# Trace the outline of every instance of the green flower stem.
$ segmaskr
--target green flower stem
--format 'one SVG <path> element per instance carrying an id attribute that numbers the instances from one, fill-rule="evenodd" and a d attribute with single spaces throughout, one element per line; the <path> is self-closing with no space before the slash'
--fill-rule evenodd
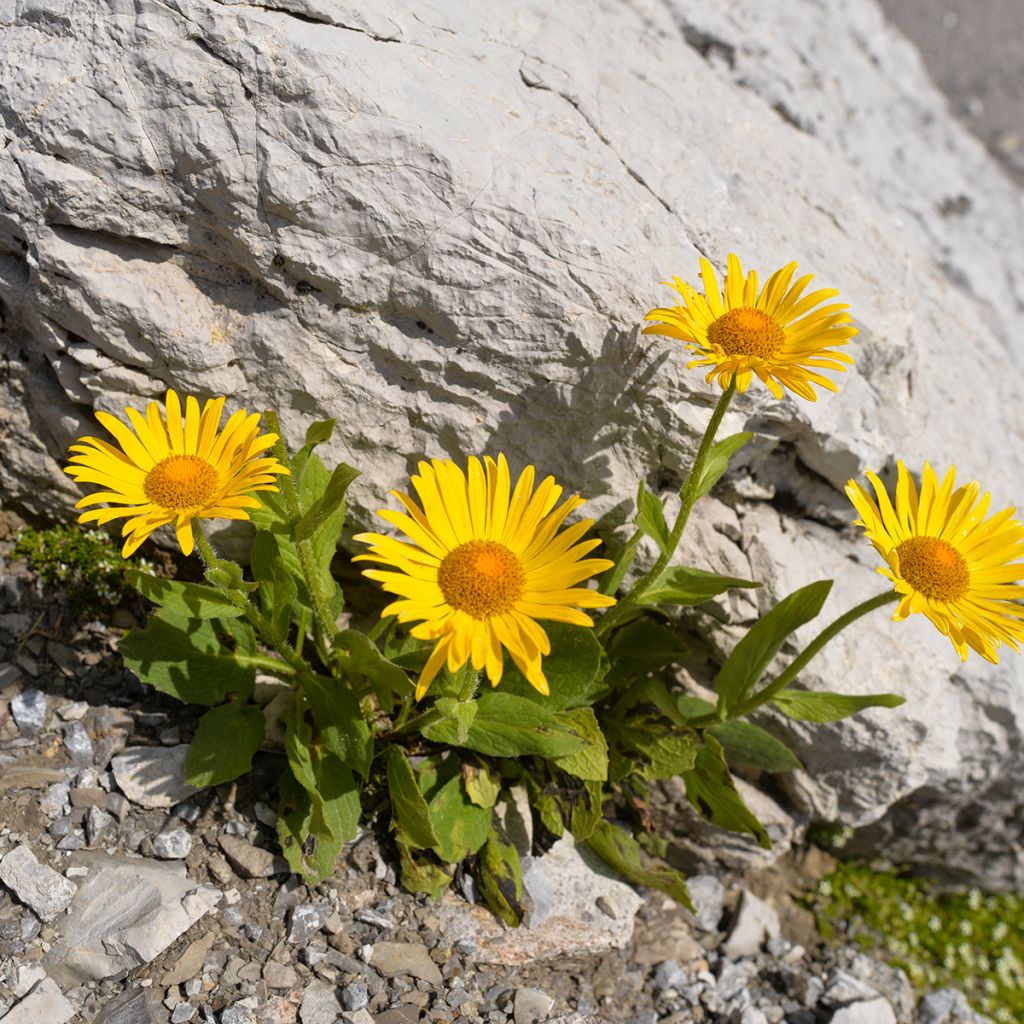
<path id="1" fill-rule="evenodd" d="M 693 728 L 701 728 L 718 724 L 722 721 L 741 718 L 762 706 L 787 687 L 830 640 L 857 619 L 881 607 L 898 601 L 901 595 L 894 591 L 888 591 L 868 599 L 852 608 L 825 627 L 774 681 L 729 711 L 724 720 L 717 712 L 691 720 L 688 724 Z"/>
<path id="2" fill-rule="evenodd" d="M 444 716 L 436 708 L 431 707 L 428 711 L 404 722 L 401 726 L 397 726 L 390 731 L 389 736 L 395 736 L 419 730 L 425 726 L 441 720 Z"/>
<path id="3" fill-rule="evenodd" d="M 265 644 L 277 652 L 283 661 L 296 677 L 311 671 L 309 664 L 285 641 L 275 640 L 270 622 L 248 598 L 229 588 L 219 587 L 222 593 L 241 611 Z M 214 567 L 219 560 L 201 528 L 194 522 L 193 527 L 198 553 L 206 568 Z M 269 667 L 271 671 L 281 672 L 281 663 L 269 658 L 264 659 L 259 656 L 246 656 L 249 663 L 259 666 Z"/>
<path id="4" fill-rule="evenodd" d="M 697 500 L 697 486 L 721 423 L 736 390 L 735 374 L 732 381 L 721 395 L 706 429 L 696 456 L 680 491 L 681 504 L 666 547 L 651 569 L 635 582 L 626 595 L 597 622 L 594 633 L 598 636 L 603 635 L 619 623 L 636 604 L 639 597 L 666 569 L 675 553 L 685 529 L 690 514 Z"/>
<path id="5" fill-rule="evenodd" d="M 256 668 L 265 670 L 274 674 L 291 679 L 298 675 L 295 667 L 280 659 L 262 655 L 248 655 L 240 654 L 236 651 L 233 655 L 234 660 L 242 664 L 251 665 Z"/>
<path id="6" fill-rule="evenodd" d="M 193 532 L 196 544 L 196 548 L 205 569 L 209 569 L 215 566 L 218 559 L 203 531 L 199 526 L 197 522 L 193 521 Z"/>
<path id="7" fill-rule="evenodd" d="M 325 655 L 331 648 L 330 639 L 335 635 L 335 622 L 330 612 L 329 599 L 321 586 L 315 568 L 315 560 L 310 539 L 297 541 L 293 538 L 312 603 L 317 630 L 317 646 Z M 291 473 L 278 477 L 292 527 L 300 520 L 302 514 Z M 290 469 L 291 461 L 284 443 L 279 422 L 275 410 L 265 410 L 265 417 L 271 432 L 278 436 L 273 450 L 277 460 Z"/>
<path id="8" fill-rule="evenodd" d="M 459 702 L 466 702 L 472 699 L 476 696 L 482 672 L 473 669 L 471 665 L 467 663 L 463 670 L 465 673 L 466 678 L 462 686 L 459 697 Z"/>

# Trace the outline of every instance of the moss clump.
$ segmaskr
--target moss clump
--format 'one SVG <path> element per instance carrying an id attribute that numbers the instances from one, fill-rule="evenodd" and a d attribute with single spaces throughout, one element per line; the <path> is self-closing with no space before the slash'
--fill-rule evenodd
<path id="1" fill-rule="evenodd" d="M 976 1009 L 1002 1024 L 1024 1021 L 1024 895 L 986 895 L 975 889 L 959 894 L 939 894 L 927 880 L 874 869 L 865 863 L 847 862 L 821 880 L 808 900 L 825 938 L 840 937 L 871 951 L 903 969 L 917 989 L 929 989 L 949 986 L 961 989 Z"/>
<path id="2" fill-rule="evenodd" d="M 136 594 L 124 579 L 124 570 L 129 567 L 152 572 L 152 565 L 144 559 L 137 559 L 130 565 L 122 559 L 111 537 L 105 531 L 64 524 L 41 530 L 28 528 L 21 531 L 15 540 L 14 554 L 24 558 L 47 586 L 61 589 L 66 596 L 70 610 L 77 616 L 91 618 L 100 617 Z"/>

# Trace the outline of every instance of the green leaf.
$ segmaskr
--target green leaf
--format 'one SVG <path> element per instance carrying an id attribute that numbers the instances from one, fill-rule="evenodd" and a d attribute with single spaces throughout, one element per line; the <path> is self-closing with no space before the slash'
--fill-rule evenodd
<path id="1" fill-rule="evenodd" d="M 279 556 L 277 541 L 271 533 L 261 530 L 256 533 L 250 556 L 250 567 L 259 585 L 260 600 L 264 616 L 269 620 L 273 639 L 279 643 L 288 641 L 293 611 L 298 603 L 298 588 L 295 578 L 289 570 L 287 565 Z"/>
<path id="2" fill-rule="evenodd" d="M 383 704 L 392 704 L 395 693 L 402 698 L 413 692 L 413 685 L 405 669 L 387 658 L 366 634 L 356 630 L 343 630 L 336 635 L 333 647 L 333 656 L 344 671 L 365 677 L 374 687 Z"/>
<path id="3" fill-rule="evenodd" d="M 515 846 L 493 831 L 484 843 L 476 862 L 476 878 L 485 901 L 498 918 L 511 927 L 518 927 L 524 917 L 522 871 L 520 858 Z"/>
<path id="4" fill-rule="evenodd" d="M 827 692 L 786 689 L 777 694 L 771 699 L 771 703 L 790 718 L 803 721 L 820 722 L 830 722 L 844 719 L 866 708 L 877 707 L 895 708 L 905 703 L 905 698 L 891 694 L 851 695 Z"/>
<path id="5" fill-rule="evenodd" d="M 463 780 L 467 795 L 474 804 L 483 808 L 491 808 L 495 806 L 500 792 L 500 782 L 494 779 L 486 765 L 476 765 L 464 762 L 462 766 Z"/>
<path id="6" fill-rule="evenodd" d="M 262 491 L 253 495 L 260 503 L 260 507 L 247 510 L 250 518 L 257 530 L 268 531 L 278 533 L 287 531 L 289 524 L 289 515 L 283 494 L 267 491 Z"/>
<path id="7" fill-rule="evenodd" d="M 606 821 L 601 820 L 597 824 L 586 844 L 604 861 L 633 883 L 656 889 L 665 893 L 690 910 L 695 911 L 686 886 L 685 877 L 682 873 L 666 867 L 652 868 L 645 867 L 642 862 L 640 845 L 632 835 Z"/>
<path id="8" fill-rule="evenodd" d="M 280 797 L 278 823 L 278 838 L 283 853 L 292 871 L 301 875 L 308 884 L 315 884 L 335 874 L 336 862 L 346 840 L 314 826 L 311 796 L 290 771 L 286 770 L 279 780 Z"/>
<path id="9" fill-rule="evenodd" d="M 313 448 L 329 441 L 333 435 L 336 423 L 334 418 L 311 423 L 306 432 L 304 449 L 311 452 Z"/>
<path id="10" fill-rule="evenodd" d="M 783 742 L 752 722 L 741 720 L 733 720 L 714 726 L 710 730 L 721 743 L 729 762 L 741 762 L 753 768 L 772 773 L 802 769 L 802 763 Z"/>
<path id="11" fill-rule="evenodd" d="M 476 715 L 464 740 L 460 741 L 458 723 L 448 718 L 427 725 L 421 731 L 423 736 L 435 742 L 466 747 L 490 756 L 513 757 L 532 754 L 552 758 L 581 751 L 588 742 L 557 717 L 555 712 L 517 695 L 503 692 L 488 692 L 479 697 Z"/>
<path id="12" fill-rule="evenodd" d="M 617 679 L 626 679 L 646 675 L 678 662 L 688 653 L 688 647 L 674 631 L 648 618 L 641 618 L 614 632 L 608 646 L 608 654 L 611 664 L 611 674 Z"/>
<path id="13" fill-rule="evenodd" d="M 258 584 L 245 580 L 242 568 L 235 562 L 225 559 L 217 559 L 204 573 L 205 579 L 215 587 L 232 590 L 242 595 L 246 595 L 253 592 L 257 589 Z"/>
<path id="14" fill-rule="evenodd" d="M 440 759 L 428 758 L 420 765 L 418 779 L 420 790 L 427 801 L 430 823 L 438 840 L 434 850 L 445 864 L 456 863 L 479 850 L 491 832 L 492 811 L 473 804 L 464 788 L 461 769 L 457 758 Z"/>
<path id="15" fill-rule="evenodd" d="M 161 578 L 133 569 L 125 569 L 124 576 L 127 582 L 153 603 L 170 608 L 185 617 L 195 619 L 236 617 L 243 614 L 243 610 L 230 601 L 219 589 L 199 584 Z"/>
<path id="16" fill-rule="evenodd" d="M 343 508 L 346 491 L 352 482 L 360 475 L 359 471 L 344 463 L 340 463 L 335 468 L 322 494 L 296 524 L 293 529 L 293 536 L 296 541 L 302 541 L 312 536 Z M 336 543 L 338 534 L 333 536 Z"/>
<path id="17" fill-rule="evenodd" d="M 260 709 L 252 704 L 231 703 L 212 708 L 201 717 L 185 763 L 185 779 L 189 784 L 202 788 L 216 785 L 236 779 L 250 770 L 253 757 L 262 744 L 264 737 L 264 718 Z"/>
<path id="18" fill-rule="evenodd" d="M 725 760 L 722 745 L 711 735 L 705 733 L 703 747 L 699 750 L 694 767 L 683 775 L 687 798 L 694 807 L 704 818 L 725 829 L 751 835 L 763 849 L 771 849 L 771 843 L 766 830 L 744 803 L 735 786 Z"/>
<path id="19" fill-rule="evenodd" d="M 387 778 L 393 818 L 396 828 L 400 831 L 409 845 L 423 849 L 430 849 L 438 846 L 438 839 L 431 824 L 428 805 L 418 786 L 416 776 L 408 760 L 399 747 L 392 745 L 387 749 Z"/>
<path id="20" fill-rule="evenodd" d="M 822 580 L 803 587 L 783 599 L 758 620 L 737 644 L 716 676 L 715 687 L 723 708 L 728 709 L 737 706 L 758 682 L 786 639 L 794 630 L 817 616 L 832 586 L 832 580 Z"/>
<path id="21" fill-rule="evenodd" d="M 363 777 L 368 777 L 373 755 L 373 741 L 370 728 L 363 717 L 359 703 L 345 684 L 311 673 L 301 675 L 299 684 L 313 717 L 313 741 L 334 754 Z"/>
<path id="22" fill-rule="evenodd" d="M 537 692 L 526 680 L 511 661 L 507 660 L 500 688 L 503 693 L 515 695 L 554 712 L 590 706 L 611 690 L 606 680 L 609 664 L 602 647 L 591 628 L 555 622 L 545 622 L 544 626 L 551 643 L 551 653 L 543 658 L 543 668 L 550 687 L 550 695 L 546 697 Z"/>
<path id="23" fill-rule="evenodd" d="M 671 778 L 683 774 L 693 767 L 699 747 L 699 740 L 693 731 L 667 731 L 663 723 L 640 720 L 612 727 L 608 726 L 609 736 L 617 750 L 629 760 L 631 772 L 647 780 Z"/>
<path id="24" fill-rule="evenodd" d="M 693 695 L 685 694 L 674 696 L 675 707 L 684 720 L 699 718 L 716 711 L 716 706 L 704 699 Z"/>
<path id="25" fill-rule="evenodd" d="M 478 702 L 473 699 L 463 701 L 452 697 L 445 696 L 437 699 L 434 705 L 435 709 L 447 719 L 455 723 L 457 731 L 457 745 L 465 745 L 468 740 L 470 728 L 476 717 L 478 709 Z"/>
<path id="26" fill-rule="evenodd" d="M 608 748 L 606 740 L 592 708 L 580 708 L 570 711 L 561 713 L 558 717 L 586 741 L 586 746 L 574 753 L 553 758 L 554 763 L 562 770 L 580 779 L 604 782 L 608 777 Z"/>
<path id="27" fill-rule="evenodd" d="M 583 781 L 581 785 L 574 787 L 561 786 L 558 790 L 558 800 L 562 807 L 562 816 L 576 841 L 581 842 L 587 841 L 603 817 L 603 784 L 596 781 Z"/>
<path id="28" fill-rule="evenodd" d="M 527 773 L 524 778 L 528 792 L 530 804 L 539 819 L 542 826 L 556 837 L 561 837 L 565 831 L 565 817 L 563 813 L 563 805 L 555 794 L 553 785 L 546 785 L 542 787 L 532 773 Z"/>
<path id="29" fill-rule="evenodd" d="M 637 506 L 636 525 L 640 531 L 654 540 L 662 553 L 667 551 L 670 541 L 670 532 L 664 517 L 664 510 L 662 500 L 647 490 L 641 481 L 636 501 Z"/>
<path id="30" fill-rule="evenodd" d="M 600 580 L 598 588 L 599 592 L 606 595 L 614 595 L 635 559 L 636 552 L 643 535 L 638 531 L 630 539 L 623 548 L 611 569 L 607 570 Z"/>
<path id="31" fill-rule="evenodd" d="M 666 604 L 688 606 L 701 604 L 730 588 L 756 588 L 762 585 L 754 581 L 721 575 L 685 566 L 670 566 L 639 596 L 638 601 L 646 605 Z"/>
<path id="32" fill-rule="evenodd" d="M 224 642 L 226 625 L 218 620 L 187 618 L 167 607 L 151 615 L 144 629 L 134 629 L 120 640 L 119 649 L 126 665 L 144 681 L 186 703 L 216 705 L 231 699 L 245 701 L 252 695 L 256 669 L 238 658 Z"/>
<path id="33" fill-rule="evenodd" d="M 354 838 L 357 832 L 360 813 L 359 791 L 349 765 L 345 763 L 332 751 L 322 748 L 316 741 L 308 705 L 303 694 L 299 694 L 286 720 L 285 749 L 293 776 L 309 795 L 311 807 L 311 830 L 319 836 L 325 833 L 344 842 Z"/>
<path id="34" fill-rule="evenodd" d="M 402 834 L 398 833 L 396 840 L 400 860 L 401 882 L 404 888 L 413 893 L 422 892 L 436 900 L 452 882 L 452 876 L 429 857 L 416 856 L 412 847 L 402 839 Z"/>
<path id="35" fill-rule="evenodd" d="M 708 493 L 726 471 L 731 457 L 743 447 L 753 437 L 752 433 L 742 432 L 725 438 L 715 443 L 710 450 L 703 466 L 700 475 L 694 484 L 694 501 Z"/>

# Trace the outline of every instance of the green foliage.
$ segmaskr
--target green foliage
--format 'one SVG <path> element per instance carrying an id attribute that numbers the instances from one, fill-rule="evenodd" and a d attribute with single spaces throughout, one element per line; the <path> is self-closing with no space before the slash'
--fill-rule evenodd
<path id="1" fill-rule="evenodd" d="M 705 496 L 726 471 L 731 457 L 747 444 L 753 435 L 748 432 L 742 432 L 718 441 L 712 445 L 706 462 L 700 467 L 695 475 L 694 488 L 695 499 Z"/>
<path id="2" fill-rule="evenodd" d="M 647 491 L 641 481 L 637 498 L 637 515 L 635 521 L 638 529 L 644 534 L 654 539 L 660 551 L 665 552 L 669 549 L 670 537 L 670 532 L 665 519 L 662 501 L 655 495 Z"/>
<path id="3" fill-rule="evenodd" d="M 703 747 L 697 751 L 693 768 L 685 772 L 683 776 L 687 798 L 696 810 L 709 821 L 729 830 L 751 835 L 763 849 L 771 849 L 771 842 L 763 826 L 746 806 L 736 788 L 726 762 L 722 745 L 711 734 L 705 734 Z"/>
<path id="4" fill-rule="evenodd" d="M 132 597 L 132 583 L 126 576 L 130 565 L 122 559 L 119 549 L 109 534 L 99 529 L 82 529 L 75 525 L 59 524 L 46 529 L 24 528 L 16 537 L 13 552 L 15 557 L 25 558 L 31 568 L 48 587 L 57 588 L 65 594 L 72 612 L 79 617 L 103 617 Z M 137 559 L 134 565 L 152 568 L 152 564 L 145 559 Z"/>
<path id="5" fill-rule="evenodd" d="M 485 901 L 499 918 L 511 927 L 517 927 L 524 917 L 522 870 L 520 858 L 515 846 L 499 834 L 492 831 L 481 849 L 476 865 L 476 878 Z"/>
<path id="6" fill-rule="evenodd" d="M 369 631 L 337 624 L 345 599 L 331 569 L 345 521 L 347 492 L 359 473 L 344 462 L 329 471 L 315 450 L 333 437 L 334 421 L 310 425 L 304 445 L 291 459 L 280 440 L 274 454 L 291 472 L 279 478 L 280 492 L 261 492 L 248 571 L 216 555 L 197 531 L 205 583 L 169 581 L 132 569 L 124 578 L 157 607 L 145 627 L 131 631 L 119 644 L 126 665 L 159 690 L 205 708 L 186 762 L 186 775 L 195 785 L 216 785 L 244 775 L 265 739 L 264 712 L 253 700 L 256 670 L 273 673 L 290 687 L 273 717 L 283 725 L 286 766 L 280 782 L 279 842 L 289 868 L 312 884 L 331 875 L 345 844 L 356 835 L 365 812 L 394 838 L 405 888 L 437 897 L 451 882 L 457 865 L 473 871 L 482 897 L 502 921 L 517 926 L 527 911 L 519 853 L 501 824 L 510 789 L 525 786 L 534 819 L 555 836 L 566 832 L 636 884 L 657 888 L 689 905 L 684 878 L 659 861 L 667 846 L 660 836 L 613 827 L 605 816 L 628 817 L 651 781 L 682 777 L 689 800 L 711 822 L 769 844 L 767 834 L 735 789 L 729 764 L 770 772 L 794 770 L 801 762 L 776 736 L 740 716 L 767 700 L 790 717 L 826 721 L 869 706 L 892 706 L 900 700 L 886 695 L 853 697 L 787 690 L 788 676 L 757 689 L 763 674 L 794 630 L 817 614 L 831 584 L 826 580 L 791 594 L 762 617 L 732 651 L 717 675 L 718 705 L 682 693 L 673 675 L 691 651 L 667 612 L 705 602 L 733 587 L 757 587 L 756 582 L 670 563 L 683 521 L 669 526 L 662 501 L 639 486 L 635 533 L 601 587 L 614 592 L 630 568 L 643 535 L 655 539 L 659 560 L 622 599 L 624 611 L 590 628 L 543 620 L 551 651 L 542 657 L 550 694 L 541 695 L 508 658 L 499 689 L 484 689 L 471 660 L 454 672 L 443 666 L 424 701 L 415 703 L 414 674 L 421 671 L 436 641 L 419 641 L 393 619 Z M 683 514 L 717 481 L 750 435 L 742 434 L 700 448 L 705 455 L 681 491 Z M 272 431 L 281 434 L 274 415 L 267 414 Z"/>
<path id="7" fill-rule="evenodd" d="M 638 600 L 645 605 L 676 605 L 689 606 L 701 604 L 731 588 L 758 588 L 760 583 L 733 577 L 724 576 L 685 566 L 670 566 L 640 594 Z"/>
<path id="8" fill-rule="evenodd" d="M 188 618 L 168 606 L 151 615 L 145 628 L 132 630 L 120 640 L 119 649 L 126 665 L 142 679 L 162 691 L 184 702 L 211 706 L 229 700 L 246 700 L 251 696 L 255 678 L 255 669 L 245 652 L 238 650 L 238 638 L 229 631 L 228 620 Z"/>
<path id="9" fill-rule="evenodd" d="M 986 895 L 975 888 L 958 894 L 940 894 L 929 881 L 891 871 L 879 871 L 862 862 L 842 862 L 832 874 L 822 879 L 807 901 L 826 937 L 835 936 L 860 945 L 904 970 L 919 990 L 953 987 L 964 991 L 974 1008 L 1000 1024 L 1014 1024 L 1024 1018 L 1024 897 L 1020 894 Z"/>
<path id="10" fill-rule="evenodd" d="M 212 786 L 238 778 L 250 769 L 253 756 L 263 743 L 265 727 L 262 712 L 255 705 L 230 703 L 211 708 L 201 718 L 185 762 L 185 777 L 187 782 L 197 787 Z"/>
<path id="11" fill-rule="evenodd" d="M 895 708 L 905 703 L 905 698 L 893 694 L 850 695 L 827 692 L 805 691 L 787 689 L 777 694 L 771 699 L 771 703 L 790 718 L 814 722 L 831 722 L 851 716 L 861 710 L 872 707 Z"/>
<path id="12" fill-rule="evenodd" d="M 725 710 L 739 705 L 757 683 L 785 641 L 793 631 L 817 615 L 832 586 L 832 581 L 824 580 L 803 587 L 782 600 L 758 620 L 734 648 L 716 677 L 715 688 Z"/>

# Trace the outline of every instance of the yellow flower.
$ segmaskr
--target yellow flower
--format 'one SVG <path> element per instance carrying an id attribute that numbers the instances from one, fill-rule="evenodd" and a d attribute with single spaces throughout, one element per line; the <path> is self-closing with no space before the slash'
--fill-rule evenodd
<path id="1" fill-rule="evenodd" d="M 275 475 L 289 473 L 274 457 L 259 457 L 278 440 L 275 434 L 258 435 L 260 414 L 237 410 L 219 431 L 225 397 L 207 400 L 201 414 L 197 399 L 187 396 L 184 418 L 177 393 L 167 390 L 165 416 L 156 401 L 148 404 L 144 418 L 134 407 L 124 410 L 134 430 L 110 414 L 99 411 L 95 416 L 116 440 L 117 446 L 97 438 L 84 437 L 69 449 L 74 453 L 65 471 L 80 483 L 94 483 L 104 488 L 78 501 L 76 509 L 108 501 L 125 507 L 91 509 L 79 515 L 79 521 L 103 523 L 127 517 L 121 533 L 126 537 L 122 553 L 126 558 L 159 527 L 174 522 L 181 551 L 190 555 L 194 545 L 192 520 L 199 518 L 249 519 L 246 509 L 259 507 L 258 500 L 248 495 L 256 491 L 276 491 Z"/>
<path id="2" fill-rule="evenodd" d="M 535 468 L 528 465 L 513 488 L 506 459 L 502 456 L 469 459 L 467 475 L 450 459 L 418 463 L 419 475 L 411 478 L 421 504 L 402 492 L 391 492 L 407 511 L 381 510 L 378 515 L 404 532 L 409 542 L 373 532 L 356 536 L 371 549 L 356 559 L 386 563 L 395 571 L 365 570 L 364 575 L 381 583 L 386 591 L 399 596 L 381 614 L 397 616 L 399 622 L 423 620 L 410 631 L 415 638 L 438 640 L 419 678 L 415 697 L 421 700 L 444 662 L 455 672 L 469 660 L 477 671 L 485 668 L 492 685 L 497 686 L 503 674 L 503 647 L 533 687 L 546 696 L 550 690 L 542 668 L 542 657 L 552 650 L 548 636 L 536 620 L 551 620 L 592 627 L 593 621 L 579 609 L 614 605 L 614 599 L 574 585 L 614 565 L 606 559 L 582 557 L 601 543 L 599 539 L 580 540 L 593 523 L 586 519 L 558 532 L 567 515 L 584 503 L 577 495 L 555 507 L 563 491 L 549 475 L 534 491 Z"/>
<path id="3" fill-rule="evenodd" d="M 999 662 L 996 650 L 1003 642 L 1015 650 L 1024 638 L 1024 607 L 1015 602 L 1024 597 L 1024 563 L 1015 560 L 1024 557 L 1024 525 L 1012 517 L 1017 509 L 1007 508 L 986 519 L 991 494 L 979 495 L 980 485 L 975 481 L 955 489 L 955 467 L 950 468 L 940 484 L 932 467 L 925 462 L 920 493 L 904 463 L 899 463 L 894 506 L 876 473 L 867 473 L 877 497 L 877 503 L 862 485 L 850 479 L 845 490 L 860 516 L 855 525 L 863 526 L 869 539 L 889 565 L 877 570 L 891 580 L 902 597 L 893 618 L 900 621 L 913 612 L 923 612 L 941 633 L 949 637 L 962 660 L 967 660 L 968 646 L 993 663 Z"/>
<path id="4" fill-rule="evenodd" d="M 857 333 L 844 303 L 820 305 L 839 294 L 835 289 L 823 289 L 802 295 L 814 275 L 807 275 L 791 283 L 797 264 L 791 263 L 773 273 L 759 293 L 757 272 L 751 271 L 745 279 L 737 256 L 729 254 L 723 296 L 712 267 L 706 259 L 700 259 L 704 295 L 698 294 L 692 286 L 677 277 L 665 283 L 676 290 L 684 302 L 681 306 L 653 309 L 644 319 L 663 322 L 644 328 L 644 334 L 661 334 L 681 340 L 697 357 L 687 367 L 708 366 L 707 383 L 717 377 L 720 388 L 727 389 L 735 377 L 738 392 L 745 392 L 755 374 L 776 398 L 783 398 L 783 387 L 810 401 L 816 401 L 813 383 L 835 392 L 836 385 L 816 370 L 844 371 L 854 361 L 850 355 L 832 350 L 829 346 L 842 346 Z"/>

